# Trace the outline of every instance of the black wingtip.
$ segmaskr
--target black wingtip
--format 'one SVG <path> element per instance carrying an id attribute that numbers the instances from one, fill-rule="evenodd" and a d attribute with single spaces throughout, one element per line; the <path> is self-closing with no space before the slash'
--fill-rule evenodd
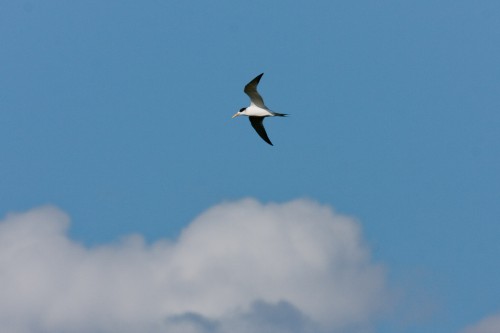
<path id="1" fill-rule="evenodd" d="M 263 140 L 264 141 L 269 144 L 269 145 L 274 146 L 273 144 L 267 136 L 268 135 L 264 136 L 260 134 L 262 133 L 258 133 L 261 137 Z"/>

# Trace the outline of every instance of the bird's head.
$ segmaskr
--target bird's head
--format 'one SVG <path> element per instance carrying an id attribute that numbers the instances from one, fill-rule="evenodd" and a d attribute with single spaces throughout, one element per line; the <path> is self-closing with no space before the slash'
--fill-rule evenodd
<path id="1" fill-rule="evenodd" d="M 238 117 L 239 116 L 244 115 L 244 110 L 245 112 L 246 108 L 241 108 L 237 113 L 232 116 L 232 118 Z"/>

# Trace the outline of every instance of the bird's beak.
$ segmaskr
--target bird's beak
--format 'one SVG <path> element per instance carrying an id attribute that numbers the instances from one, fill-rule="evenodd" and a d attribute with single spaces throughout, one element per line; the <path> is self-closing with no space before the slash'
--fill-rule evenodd
<path id="1" fill-rule="evenodd" d="M 238 111 L 237 113 L 233 115 L 231 119 L 236 117 L 240 115 L 240 114 Z"/>

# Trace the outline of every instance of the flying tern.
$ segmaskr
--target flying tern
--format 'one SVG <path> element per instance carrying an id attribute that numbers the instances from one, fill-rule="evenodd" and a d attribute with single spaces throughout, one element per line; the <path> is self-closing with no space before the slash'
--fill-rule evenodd
<path id="1" fill-rule="evenodd" d="M 257 90 L 257 86 L 260 80 L 264 73 L 262 73 L 256 77 L 245 86 L 244 91 L 250 98 L 251 103 L 248 107 L 242 108 L 235 114 L 231 117 L 233 118 L 244 115 L 249 117 L 250 122 L 252 126 L 261 138 L 266 142 L 271 145 L 273 145 L 268 136 L 263 125 L 263 121 L 265 117 L 272 117 L 276 116 L 283 117 L 288 115 L 286 114 L 274 112 L 268 109 L 265 105 L 263 99 Z"/>

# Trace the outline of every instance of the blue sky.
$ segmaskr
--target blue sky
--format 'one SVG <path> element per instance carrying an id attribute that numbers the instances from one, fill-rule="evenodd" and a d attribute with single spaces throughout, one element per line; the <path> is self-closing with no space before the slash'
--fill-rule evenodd
<path id="1" fill-rule="evenodd" d="M 70 216 L 69 239 L 90 249 L 115 243 L 129 234 L 141 234 L 149 244 L 164 239 L 175 241 L 197 216 L 220 204 L 252 197 L 259 202 L 285 204 L 303 198 L 328 207 L 358 223 L 374 261 L 386 267 L 388 287 L 398 291 L 397 309 L 373 322 L 376 332 L 457 332 L 500 311 L 500 269 L 498 264 L 500 225 L 500 62 L 500 4 L 496 1 L 321 1 L 307 2 L 229 1 L 201 2 L 171 1 L 1 2 L 0 9 L 0 217 L 5 218 L 10 212 L 26 212 L 48 204 Z M 264 71 L 259 89 L 269 107 L 277 112 L 290 113 L 291 117 L 265 120 L 267 131 L 275 146 L 269 146 L 258 137 L 246 119 L 229 117 L 249 103 L 242 86 Z"/>

